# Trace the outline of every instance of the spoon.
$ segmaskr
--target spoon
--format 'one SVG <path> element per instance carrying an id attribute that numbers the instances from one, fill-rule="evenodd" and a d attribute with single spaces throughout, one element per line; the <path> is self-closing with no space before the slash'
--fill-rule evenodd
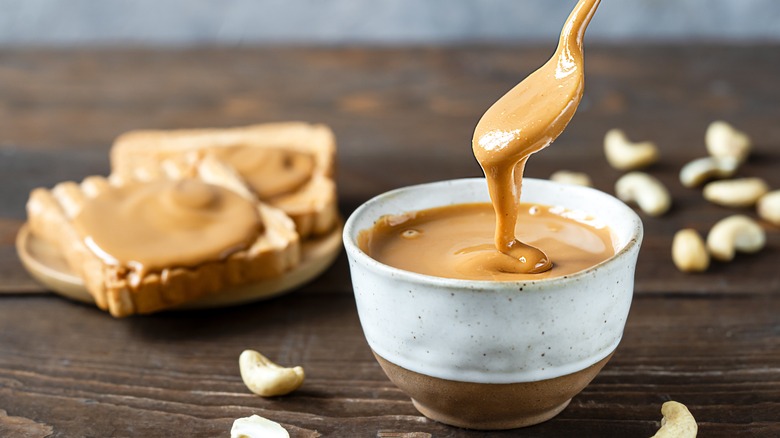
<path id="1" fill-rule="evenodd" d="M 584 86 L 583 59 L 583 39 L 585 31 L 601 0 L 580 0 L 567 19 L 562 29 L 557 50 L 547 62 L 504 95 L 487 110 L 476 126 L 472 143 L 474 155 L 484 170 L 496 214 L 496 226 L 495 243 L 498 250 L 518 261 L 517 272 L 534 273 L 546 271 L 552 267 L 552 262 L 543 251 L 516 240 L 515 231 L 518 214 L 523 173 L 526 162 L 530 155 L 548 146 L 560 135 L 574 115 L 582 97 Z"/>

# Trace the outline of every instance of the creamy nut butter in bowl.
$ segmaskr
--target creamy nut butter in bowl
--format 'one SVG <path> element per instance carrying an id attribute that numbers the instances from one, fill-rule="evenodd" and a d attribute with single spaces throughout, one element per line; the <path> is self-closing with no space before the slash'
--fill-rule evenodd
<path id="1" fill-rule="evenodd" d="M 498 280 L 449 278 L 393 267 L 370 256 L 366 236 L 380 223 L 402 224 L 396 229 L 399 239 L 415 240 L 418 236 L 401 225 L 415 213 L 446 206 L 491 202 L 484 178 L 446 181 L 402 188 L 375 197 L 358 208 L 346 222 L 343 237 L 347 251 L 358 312 L 366 340 L 389 379 L 411 397 L 417 409 L 427 417 L 451 425 L 475 429 L 507 429 L 533 425 L 554 417 L 593 379 L 613 354 L 621 339 L 632 298 L 635 266 L 643 234 L 641 221 L 633 211 L 616 198 L 594 189 L 527 178 L 523 180 L 523 201 L 533 212 L 540 208 L 566 219 L 584 224 L 582 228 L 605 231 L 611 255 L 578 271 L 561 274 L 555 261 L 567 256 L 550 251 L 543 240 L 526 240 L 548 251 L 554 268 L 541 274 L 516 274 L 515 280 L 497 276 Z M 566 232 L 575 248 L 580 240 L 593 242 L 592 233 Z M 520 221 L 517 228 L 519 237 L 527 221 Z M 560 227 L 552 223 L 548 228 L 556 232 Z M 467 241 L 465 247 L 483 248 Z M 456 254 L 469 252 L 454 247 Z"/>

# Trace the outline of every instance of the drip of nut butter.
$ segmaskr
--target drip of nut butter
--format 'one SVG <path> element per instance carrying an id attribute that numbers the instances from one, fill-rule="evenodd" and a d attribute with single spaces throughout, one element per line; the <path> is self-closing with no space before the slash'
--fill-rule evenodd
<path id="1" fill-rule="evenodd" d="M 278 148 L 263 148 L 240 146 L 217 148 L 209 152 L 218 158 L 231 165 L 244 179 L 260 199 L 264 200 L 294 192 L 306 183 L 311 177 L 315 164 L 314 159 L 310 154 Z"/>
<path id="2" fill-rule="evenodd" d="M 222 260 L 234 252 L 249 247 L 264 229 L 256 206 L 232 191 L 194 179 L 160 180 L 110 188 L 94 198 L 88 199 L 72 222 L 87 246 L 107 264 L 127 267 L 140 273 L 155 272 L 174 267 L 193 267 L 205 262 Z"/>
<path id="3" fill-rule="evenodd" d="M 583 65 L 583 39 L 586 28 L 601 0 L 580 0 L 568 18 L 561 32 L 558 48 L 550 60 L 503 96 L 488 109 L 476 126 L 473 141 L 473 152 L 485 173 L 491 198 L 496 215 L 495 246 L 500 252 L 511 257 L 512 262 L 502 261 L 501 271 L 522 273 L 538 273 L 551 269 L 552 261 L 543 251 L 519 241 L 515 235 L 515 228 L 518 218 L 522 179 L 525 164 L 530 155 L 546 147 L 560 135 L 573 116 L 582 97 L 584 84 Z"/>

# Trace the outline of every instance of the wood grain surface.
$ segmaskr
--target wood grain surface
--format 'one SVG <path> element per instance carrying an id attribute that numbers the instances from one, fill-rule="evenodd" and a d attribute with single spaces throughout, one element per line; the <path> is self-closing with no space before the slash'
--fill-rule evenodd
<path id="1" fill-rule="evenodd" d="M 530 158 L 527 176 L 545 178 L 559 168 L 588 172 L 598 188 L 611 193 L 620 173 L 607 166 L 601 150 L 604 132 L 617 126 L 633 139 L 654 139 L 662 150 L 661 162 L 648 169 L 672 190 L 675 206 L 664 218 L 643 217 L 646 233 L 636 274 L 636 293 L 622 343 L 601 374 L 555 419 L 534 427 L 506 432 L 474 432 L 442 425 L 419 415 L 408 398 L 389 382 L 373 358 L 360 330 L 344 254 L 325 275 L 294 293 L 273 300 L 220 310 L 168 313 L 117 320 L 96 309 L 49 294 L 23 271 L 13 248 L 16 231 L 25 219 L 24 204 L 31 188 L 108 172 L 108 151 L 113 138 L 130 129 L 230 126 L 269 121 L 300 120 L 326 123 L 335 130 L 339 143 L 338 182 L 341 212 L 346 216 L 369 197 L 408 184 L 481 175 L 470 149 L 471 133 L 481 113 L 498 97 L 546 60 L 553 47 L 502 47 L 371 49 L 242 48 L 175 50 L 108 49 L 0 51 L 0 436 L 61 437 L 84 436 L 228 436 L 234 418 L 258 414 L 282 423 L 293 437 L 648 437 L 659 427 L 661 403 L 672 399 L 686 404 L 698 421 L 701 437 L 780 436 L 780 229 L 765 223 L 769 246 L 760 254 L 738 257 L 732 264 L 715 263 L 706 274 L 680 274 L 669 259 L 673 232 L 691 226 L 704 233 L 718 220 L 737 211 L 704 202 L 698 189 L 684 189 L 676 178 L 681 164 L 705 154 L 704 131 L 711 120 L 725 119 L 754 137 L 755 151 L 739 175 L 763 177 L 774 189 L 780 188 L 780 46 L 711 46 L 587 47 L 585 100 L 567 131 L 553 146 Z M 284 365 L 304 365 L 308 378 L 301 389 L 286 397 L 265 399 L 249 394 L 238 373 L 238 353 L 249 347 Z"/>

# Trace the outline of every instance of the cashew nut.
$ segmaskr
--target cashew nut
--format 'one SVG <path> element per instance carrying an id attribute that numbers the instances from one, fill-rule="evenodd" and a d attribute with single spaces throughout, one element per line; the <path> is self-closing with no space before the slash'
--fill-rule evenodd
<path id="1" fill-rule="evenodd" d="M 616 195 L 625 202 L 636 202 L 642 211 L 653 216 L 659 216 L 668 211 L 671 206 L 671 197 L 667 189 L 660 181 L 646 173 L 640 172 L 631 172 L 621 177 L 616 183 L 615 187 Z"/>
<path id="2" fill-rule="evenodd" d="M 581 186 L 592 187 L 592 182 L 590 178 L 586 173 L 569 171 L 565 170 L 559 170 L 551 175 L 549 179 L 552 181 L 569 184 L 579 185 Z"/>
<path id="3" fill-rule="evenodd" d="M 674 263 L 679 270 L 683 272 L 702 272 L 707 270 L 710 262 L 710 258 L 703 240 L 697 231 L 693 229 L 684 229 L 678 231 L 674 237 L 672 247 L 672 258 Z"/>
<path id="4" fill-rule="evenodd" d="M 746 134 L 736 129 L 725 121 L 715 121 L 710 124 L 705 134 L 705 141 L 707 149 L 710 155 L 714 157 L 731 157 L 735 158 L 741 163 L 745 161 L 750 153 L 751 145 L 750 137 Z"/>
<path id="5" fill-rule="evenodd" d="M 697 435 L 698 427 L 695 419 L 685 405 L 674 401 L 668 401 L 663 404 L 661 410 L 663 417 L 661 421 L 661 427 L 652 438 L 695 438 Z"/>
<path id="6" fill-rule="evenodd" d="M 721 220 L 714 225 L 707 236 L 707 247 L 711 255 L 715 258 L 722 261 L 729 261 L 733 259 L 736 251 L 747 253 L 754 253 L 759 251 L 765 246 L 766 240 L 766 236 L 764 231 L 758 223 L 749 217 L 744 215 L 733 215 Z"/>
<path id="7" fill-rule="evenodd" d="M 718 181 L 709 183 L 704 187 L 703 194 L 705 199 L 716 204 L 729 207 L 748 207 L 752 206 L 764 195 L 769 191 L 769 187 L 765 181 L 759 178 L 741 178 L 732 180 Z"/>
<path id="8" fill-rule="evenodd" d="M 233 424 L 231 430 L 231 438 L 289 438 L 289 433 L 280 424 L 257 415 L 253 415 L 249 417 L 236 419 Z"/>
<path id="9" fill-rule="evenodd" d="M 656 145 L 652 142 L 647 141 L 634 143 L 630 142 L 623 131 L 618 129 L 612 129 L 606 133 L 604 141 L 604 149 L 607 160 L 612 167 L 621 170 L 633 170 L 648 166 L 658 160 L 659 154 Z"/>
<path id="10" fill-rule="evenodd" d="M 681 183 L 686 187 L 696 187 L 711 179 L 715 179 L 731 177 L 736 171 L 739 165 L 739 161 L 733 157 L 707 157 L 694 160 L 686 164 L 681 170 L 679 176 Z"/>
<path id="11" fill-rule="evenodd" d="M 757 214 L 763 219 L 777 226 L 780 226 L 780 190 L 776 190 L 762 196 L 758 201 L 757 206 Z"/>
<path id="12" fill-rule="evenodd" d="M 295 390 L 301 386 L 305 377 L 303 368 L 299 366 L 292 368 L 284 368 L 274 363 L 258 352 L 253 350 L 244 350 L 239 357 L 239 363 L 240 373 L 244 383 L 253 393 L 266 397 L 278 396 L 287 394 Z"/>

